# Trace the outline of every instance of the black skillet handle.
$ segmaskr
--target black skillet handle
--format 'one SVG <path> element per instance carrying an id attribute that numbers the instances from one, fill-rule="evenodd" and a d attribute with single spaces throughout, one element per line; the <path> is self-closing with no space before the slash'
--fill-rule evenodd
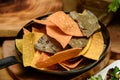
<path id="1" fill-rule="evenodd" d="M 0 69 L 2 69 L 15 64 L 19 63 L 19 62 L 16 58 L 15 56 L 11 56 L 1 59 L 0 60 Z"/>

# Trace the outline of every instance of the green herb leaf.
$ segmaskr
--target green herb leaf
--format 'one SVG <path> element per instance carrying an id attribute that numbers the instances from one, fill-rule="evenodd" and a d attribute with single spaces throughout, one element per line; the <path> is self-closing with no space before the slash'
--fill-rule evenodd
<path id="1" fill-rule="evenodd" d="M 116 12 L 120 7 L 120 0 L 114 0 L 109 4 L 108 8 L 108 12 Z"/>

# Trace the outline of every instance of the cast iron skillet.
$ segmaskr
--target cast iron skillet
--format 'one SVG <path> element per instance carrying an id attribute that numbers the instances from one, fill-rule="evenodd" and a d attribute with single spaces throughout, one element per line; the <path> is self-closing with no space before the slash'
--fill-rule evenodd
<path id="1" fill-rule="evenodd" d="M 81 68 L 79 69 L 75 69 L 68 71 L 47 71 L 39 70 L 40 72 L 44 72 L 50 74 L 64 75 L 68 76 L 67 75 L 71 76 L 69 75 L 78 75 L 83 73 L 84 72 L 89 70 L 98 64 L 106 57 L 108 48 L 109 48 L 110 44 L 110 40 L 109 33 L 106 27 L 99 21 L 99 23 L 101 26 L 100 32 L 101 31 L 102 32 L 104 40 L 104 44 L 106 45 L 104 50 L 102 54 L 99 59 L 100 60 L 95 61 L 89 65 Z M 2 69 L 14 64 L 20 63 L 20 61 L 14 56 L 9 56 L 11 57 L 7 57 L 0 60 L 0 69 Z M 32 26 L 30 25 L 37 25 L 32 21 L 31 21 L 25 25 L 24 28 L 28 29 L 29 31 L 33 30 L 31 28 Z M 17 39 L 19 39 L 23 37 L 23 29 L 21 29 L 18 34 L 16 38 Z M 36 19 L 42 19 L 48 16 L 49 15 L 47 15 L 43 16 Z M 17 52 L 20 57 L 21 58 L 19 51 Z"/>

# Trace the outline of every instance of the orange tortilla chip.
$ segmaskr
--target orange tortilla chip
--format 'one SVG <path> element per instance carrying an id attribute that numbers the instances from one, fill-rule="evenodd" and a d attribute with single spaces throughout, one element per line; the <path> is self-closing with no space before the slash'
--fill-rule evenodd
<path id="1" fill-rule="evenodd" d="M 61 65 L 67 67 L 67 68 L 72 69 L 78 66 L 81 61 L 82 63 L 83 59 L 83 58 L 77 61 L 78 62 L 71 63 L 66 61 L 59 63 Z"/>
<path id="2" fill-rule="evenodd" d="M 46 30 L 48 35 L 53 38 L 57 40 L 62 46 L 64 49 L 66 46 L 69 42 L 72 37 L 72 36 L 66 34 L 61 31 L 56 25 L 52 26 L 48 26 L 50 25 L 46 26 Z"/>
<path id="3" fill-rule="evenodd" d="M 51 21 L 51 22 L 55 24 L 65 33 L 72 36 L 83 36 L 83 35 L 77 23 L 70 17 L 62 11 L 59 11 L 55 13 L 50 15 L 50 16 L 47 17 L 47 19 Z"/>
<path id="4" fill-rule="evenodd" d="M 37 68 L 35 65 L 37 61 L 43 61 L 49 58 L 50 56 L 43 52 L 37 51 L 36 52 L 34 55 L 34 57 L 32 61 L 31 66 Z"/>
<path id="5" fill-rule="evenodd" d="M 38 51 L 35 52 L 32 62 L 31 63 L 32 68 L 33 67 L 37 67 L 35 65 L 36 63 L 39 59 L 41 57 L 41 53 Z"/>
<path id="6" fill-rule="evenodd" d="M 45 34 L 46 32 L 46 28 L 43 26 L 39 26 L 38 28 L 32 27 L 32 32 L 36 32 L 43 33 Z"/>
<path id="7" fill-rule="evenodd" d="M 92 41 L 90 46 L 86 53 L 84 54 L 83 55 L 83 56 L 94 60 L 98 60 L 103 51 L 104 47 L 104 42 L 103 37 L 101 32 L 96 32 L 98 33 L 94 33 L 92 37 Z"/>
<path id="8" fill-rule="evenodd" d="M 23 29 L 24 34 L 26 34 L 30 32 L 30 31 L 24 28 Z"/>
<path id="9" fill-rule="evenodd" d="M 52 25 L 50 26 L 55 25 L 53 23 L 46 19 L 44 20 L 40 20 L 34 19 L 33 21 L 40 24 L 47 25 Z"/>
<path id="10" fill-rule="evenodd" d="M 69 49 L 64 51 L 59 52 L 47 59 L 43 61 L 38 61 L 36 64 L 37 67 L 41 68 L 45 68 L 53 65 L 61 62 L 72 58 L 79 54 L 79 52 L 82 50 L 79 48 L 71 48 L 73 49 Z"/>

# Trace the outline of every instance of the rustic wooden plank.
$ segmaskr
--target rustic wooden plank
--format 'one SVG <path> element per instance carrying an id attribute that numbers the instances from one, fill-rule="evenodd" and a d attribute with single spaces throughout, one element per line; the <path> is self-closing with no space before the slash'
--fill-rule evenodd
<path id="1" fill-rule="evenodd" d="M 59 0 L 7 0 L 9 1 L 5 0 L 5 1 L 3 0 L 1 1 L 0 2 L 0 37 L 12 37 L 16 36 L 17 33 L 23 26 L 24 25 L 30 20 L 37 17 L 53 12 L 58 11 L 56 10 L 61 10 L 62 8 L 61 6 L 63 5 L 61 1 Z"/>

